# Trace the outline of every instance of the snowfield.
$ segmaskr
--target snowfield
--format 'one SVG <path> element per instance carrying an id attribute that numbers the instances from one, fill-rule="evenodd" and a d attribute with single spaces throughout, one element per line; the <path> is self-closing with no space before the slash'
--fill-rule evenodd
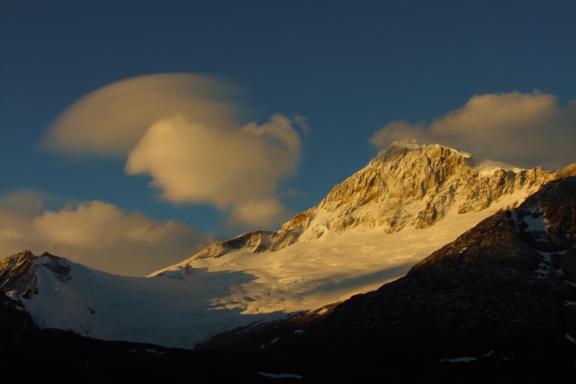
<path id="1" fill-rule="evenodd" d="M 299 241 L 283 249 L 254 254 L 244 250 L 229 253 L 219 258 L 196 260 L 165 269 L 160 275 L 140 278 L 119 276 L 97 271 L 69 262 L 71 269 L 68 276 L 63 277 L 47 267 L 39 257 L 36 261 L 38 294 L 22 301 L 40 327 L 68 329 L 90 337 L 112 340 L 123 340 L 151 343 L 170 347 L 193 348 L 195 344 L 214 334 L 259 321 L 271 320 L 295 311 L 310 310 L 378 287 L 405 274 L 410 267 L 443 245 L 452 241 L 462 233 L 499 209 L 526 197 L 512 194 L 484 211 L 464 214 L 450 213 L 445 219 L 430 227 L 422 229 L 408 228 L 396 233 L 385 233 L 374 228 L 356 228 L 347 232 L 328 233 L 316 240 Z"/>
<path id="2" fill-rule="evenodd" d="M 329 232 L 314 240 L 301 240 L 285 248 L 275 251 L 267 251 L 256 254 L 244 249 L 229 253 L 220 257 L 192 260 L 158 272 L 151 276 L 161 274 L 156 278 L 170 278 L 187 279 L 186 266 L 190 268 L 203 268 L 211 272 L 242 271 L 253 277 L 251 281 L 236 285 L 230 290 L 229 294 L 212 300 L 219 308 L 236 309 L 245 314 L 251 314 L 311 310 L 328 304 L 346 299 L 355 294 L 370 291 L 405 274 L 409 268 L 440 247 L 454 240 L 464 232 L 495 212 L 523 200 L 526 196 L 510 195 L 483 211 L 464 214 L 450 212 L 445 219 L 432 226 L 422 229 L 406 228 L 398 232 L 386 233 L 377 228 L 355 228 L 335 233 Z"/>
<path id="3" fill-rule="evenodd" d="M 39 293 L 22 302 L 40 327 L 72 330 L 83 335 L 104 339 L 143 342 L 173 347 L 191 348 L 199 341 L 209 335 L 252 322 L 278 317 L 280 314 L 256 315 L 241 315 L 238 310 L 221 310 L 214 303 L 214 299 L 227 296 L 232 288 L 250 281 L 251 276 L 240 272 L 219 272 L 209 273 L 204 270 L 195 270 L 187 279 L 141 278 L 118 276 L 90 269 L 70 262 L 71 272 L 66 280 L 45 266 L 40 259 L 36 262 Z"/>

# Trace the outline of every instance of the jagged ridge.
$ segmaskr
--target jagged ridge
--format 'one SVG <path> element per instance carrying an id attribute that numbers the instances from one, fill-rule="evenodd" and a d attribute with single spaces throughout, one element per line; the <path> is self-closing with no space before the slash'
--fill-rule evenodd
<path id="1" fill-rule="evenodd" d="M 390 148 L 381 152 L 365 167 L 334 187 L 318 205 L 298 214 L 281 226 L 278 232 L 259 231 L 247 233 L 233 239 L 212 244 L 192 256 L 189 260 L 221 256 L 236 249 L 247 249 L 252 252 L 273 251 L 289 246 L 300 239 L 311 240 L 321 237 L 328 231 L 340 232 L 355 227 L 376 227 L 387 233 L 397 232 L 407 227 L 425 228 L 434 224 L 446 216 L 449 211 L 454 210 L 460 214 L 483 210 L 505 196 L 518 195 L 516 200 L 510 203 L 519 203 L 542 185 L 559 175 L 539 168 L 525 169 L 474 159 L 470 154 L 437 144 L 426 145 L 394 143 Z"/>

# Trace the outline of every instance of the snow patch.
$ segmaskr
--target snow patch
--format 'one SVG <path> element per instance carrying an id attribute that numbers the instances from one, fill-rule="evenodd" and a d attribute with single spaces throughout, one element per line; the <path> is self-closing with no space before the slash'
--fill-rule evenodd
<path id="1" fill-rule="evenodd" d="M 491 176 L 495 173 L 500 170 L 508 172 L 519 173 L 526 169 L 505 163 L 496 161 L 482 159 L 470 158 L 469 163 L 473 170 L 475 170 L 479 175 L 483 177 L 487 177 Z"/>
<path id="2" fill-rule="evenodd" d="M 490 351 L 483 355 L 483 357 L 491 357 L 495 352 L 494 350 L 490 350 Z"/>
<path id="3" fill-rule="evenodd" d="M 546 219 L 540 214 L 536 215 L 528 215 L 522 218 L 522 220 L 527 226 L 527 231 L 536 232 L 536 233 L 545 232 L 546 230 L 547 224 L 548 224 Z"/>
<path id="4" fill-rule="evenodd" d="M 189 260 L 187 265 L 193 268 L 204 268 L 210 272 L 242 271 L 254 277 L 251 281 L 232 287 L 228 296 L 220 298 L 214 302 L 220 308 L 241 310 L 243 314 L 254 314 L 281 311 L 285 312 L 306 311 L 344 300 L 355 294 L 368 292 L 402 276 L 415 264 L 442 246 L 453 241 L 465 231 L 499 210 L 526 197 L 519 194 L 507 195 L 483 211 L 460 214 L 454 209 L 448 212 L 445 218 L 434 225 L 420 229 L 410 227 L 398 232 L 386 233 L 378 228 L 356 228 L 342 232 L 325 231 L 321 240 L 303 239 L 287 247 L 274 251 L 266 251 L 254 254 L 244 249 L 234 251 L 217 258 Z M 320 315 L 329 309 L 320 309 Z"/>
<path id="5" fill-rule="evenodd" d="M 462 357 L 458 357 L 446 359 L 442 359 L 438 361 L 440 362 L 457 363 L 468 363 L 473 362 L 477 360 L 477 357 L 473 357 L 466 356 Z"/>
<path id="6" fill-rule="evenodd" d="M 269 378 L 276 379 L 303 379 L 303 376 L 297 374 L 289 373 L 273 373 L 258 371 L 258 375 Z"/>
<path id="7" fill-rule="evenodd" d="M 316 315 L 321 315 L 325 314 L 329 312 L 329 308 L 327 307 L 323 307 L 314 313 L 318 314 Z"/>
<path id="8" fill-rule="evenodd" d="M 538 267 L 534 272 L 535 277 L 541 279 L 547 278 L 551 271 L 551 255 L 555 252 L 549 252 L 535 251 L 540 254 L 542 258 L 539 264 L 538 263 Z"/>

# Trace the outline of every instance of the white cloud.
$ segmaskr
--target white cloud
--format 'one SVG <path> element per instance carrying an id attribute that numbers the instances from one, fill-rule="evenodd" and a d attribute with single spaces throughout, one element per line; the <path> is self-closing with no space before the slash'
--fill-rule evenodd
<path id="1" fill-rule="evenodd" d="M 374 133 L 370 141 L 376 148 L 383 149 L 389 147 L 394 141 L 413 142 L 421 142 L 426 141 L 425 134 L 425 123 L 410 123 L 404 120 L 400 120 L 389 123 Z"/>
<path id="2" fill-rule="evenodd" d="M 555 96 L 538 92 L 528 93 L 513 92 L 501 94 L 487 94 L 472 97 L 464 106 L 434 120 L 429 124 L 419 123 L 413 124 L 402 121 L 391 122 L 376 132 L 371 139 L 372 144 L 381 149 L 386 147 L 394 140 L 429 142 L 437 142 L 468 151 L 477 156 L 527 166 L 540 165 L 555 168 L 576 160 L 576 103 L 572 102 L 560 107 Z"/>
<path id="3" fill-rule="evenodd" d="M 95 268 L 114 273 L 130 275 L 143 275 L 181 260 L 206 243 L 209 239 L 185 224 L 174 221 L 161 222 L 137 213 L 128 213 L 111 204 L 98 201 L 77 204 L 57 210 L 48 210 L 43 207 L 43 196 L 27 192 L 0 197 L 0 256 L 9 255 L 24 249 L 31 249 L 37 253 L 48 251 Z"/>
<path id="4" fill-rule="evenodd" d="M 98 89 L 82 97 L 63 112 L 49 129 L 45 143 L 49 148 L 63 153 L 79 155 L 124 155 L 134 146 L 150 125 L 163 118 L 178 114 L 191 117 L 197 122 L 210 125 L 225 126 L 232 124 L 237 108 L 222 100 L 233 89 L 212 76 L 176 73 L 149 75 L 131 78 L 116 82 Z"/>
<path id="5" fill-rule="evenodd" d="M 268 123 L 261 125 L 251 123 L 240 128 L 210 126 L 189 121 L 181 115 L 162 120 L 151 126 L 129 155 L 126 170 L 129 174 L 150 174 L 154 185 L 160 189 L 164 198 L 175 203 L 209 203 L 222 210 L 230 210 L 232 221 L 251 226 L 270 226 L 284 218 L 286 210 L 276 196 L 277 189 L 280 182 L 294 173 L 300 156 L 300 138 L 289 119 L 281 115 L 275 115 Z"/>
<path id="6" fill-rule="evenodd" d="M 278 222 L 279 219 L 287 218 L 288 212 L 281 202 L 275 198 L 271 197 L 267 199 L 251 200 L 239 202 L 233 206 L 231 217 L 232 223 L 241 223 L 246 226 L 269 228 Z"/>
<path id="7" fill-rule="evenodd" d="M 63 153 L 81 155 L 118 155 L 127 157 L 126 172 L 131 175 L 148 174 L 164 199 L 174 203 L 209 204 L 228 214 L 231 222 L 250 227 L 271 227 L 285 218 L 287 210 L 279 199 L 277 191 L 282 181 L 294 174 L 300 157 L 300 136 L 293 123 L 306 132 L 308 128 L 305 117 L 297 116 L 292 120 L 277 114 L 264 124 L 238 122 L 236 104 L 223 100 L 232 88 L 210 76 L 185 74 L 160 74 L 127 79 L 99 89 L 76 102 L 61 115 L 50 129 L 45 141 L 50 148 Z"/>

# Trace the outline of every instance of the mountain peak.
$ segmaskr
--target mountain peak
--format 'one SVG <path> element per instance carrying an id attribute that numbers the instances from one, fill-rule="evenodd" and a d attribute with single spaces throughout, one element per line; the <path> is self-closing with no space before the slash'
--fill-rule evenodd
<path id="1" fill-rule="evenodd" d="M 401 156 L 411 152 L 424 153 L 444 153 L 470 159 L 471 154 L 448 146 L 437 143 L 422 143 L 399 141 L 393 141 L 389 147 L 379 152 L 375 159 L 389 158 L 397 156 Z"/>
<path id="2" fill-rule="evenodd" d="M 70 263 L 65 259 L 45 252 L 37 256 L 29 250 L 25 250 L 10 256 L 0 258 L 0 289 L 6 292 L 15 291 L 24 297 L 37 293 L 37 269 L 39 265 L 43 266 L 62 279 L 66 279 L 70 271 Z"/>
<path id="3" fill-rule="evenodd" d="M 311 241 L 322 238 L 330 233 L 336 233 L 355 228 L 362 230 L 376 228 L 384 233 L 395 233 L 407 228 L 422 229 L 433 225 L 448 216 L 479 212 L 490 208 L 490 212 L 517 205 L 556 175 L 537 168 L 527 170 L 501 163 L 474 158 L 471 154 L 439 144 L 422 144 L 394 142 L 390 147 L 382 151 L 365 167 L 335 186 L 318 205 L 298 214 L 282 225 L 278 232 L 256 231 L 228 240 L 210 245 L 194 255 L 189 260 L 219 257 L 239 249 L 255 253 L 282 249 L 300 240 Z M 166 270 L 172 270 L 179 265 L 186 265 L 189 261 L 185 261 Z"/>
<path id="4" fill-rule="evenodd" d="M 374 158 L 371 163 L 380 163 L 394 161 L 398 161 L 406 157 L 411 157 L 416 160 L 428 161 L 428 159 L 439 159 L 443 161 L 435 163 L 438 166 L 444 166 L 448 159 L 467 166 L 476 171 L 482 176 L 488 176 L 498 170 L 510 171 L 517 173 L 525 169 L 524 168 L 514 165 L 490 159 L 486 159 L 475 156 L 473 154 L 448 146 L 437 143 L 421 143 L 394 141 L 389 147 L 379 152 Z"/>
<path id="5" fill-rule="evenodd" d="M 37 257 L 29 250 L 25 250 L 19 253 L 6 257 L 0 258 L 0 289 L 6 292 L 15 291 L 19 292 L 24 297 L 28 296 L 37 292 L 36 280 L 37 280 L 34 262 Z"/>
<path id="6" fill-rule="evenodd" d="M 331 228 L 338 230 L 349 226 L 366 225 L 372 227 L 381 227 L 387 232 L 395 232 L 407 226 L 422 228 L 432 225 L 452 211 L 458 214 L 483 210 L 501 201 L 506 196 L 511 197 L 509 204 L 518 203 L 554 176 L 538 168 L 527 170 L 501 163 L 473 158 L 471 154 L 438 144 L 396 143 L 381 153 L 364 168 L 333 188 L 320 204 L 320 208 L 325 211 L 338 212 L 337 218 L 330 223 Z"/>

